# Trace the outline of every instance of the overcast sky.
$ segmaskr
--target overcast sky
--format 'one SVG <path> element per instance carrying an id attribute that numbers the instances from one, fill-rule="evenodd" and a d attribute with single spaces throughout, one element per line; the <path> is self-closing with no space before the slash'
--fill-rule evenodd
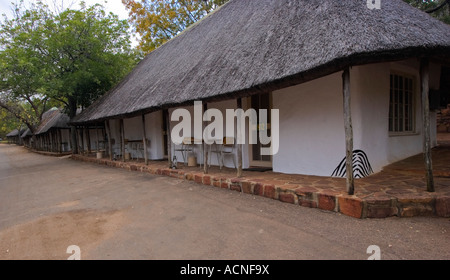
<path id="1" fill-rule="evenodd" d="M 128 19 L 128 12 L 123 5 L 121 0 L 85 0 L 85 3 L 90 6 L 96 3 L 102 4 L 107 12 L 111 12 L 119 16 L 120 19 Z M 52 8 L 55 2 L 56 4 L 61 6 L 61 3 L 65 9 L 69 7 L 73 9 L 78 9 L 80 0 L 41 0 Z M 12 5 L 11 2 L 19 2 L 19 0 L 0 0 L 0 15 L 5 14 L 10 18 L 12 15 L 11 9 Z M 138 41 L 135 36 L 131 36 L 132 46 L 138 46 Z M 30 3 L 36 2 L 36 0 L 24 0 L 27 8 Z M 3 20 L 3 16 L 0 16 L 0 19 Z"/>
<path id="2" fill-rule="evenodd" d="M 123 5 L 121 0 L 85 0 L 86 4 L 90 6 L 96 3 L 102 4 L 108 12 L 112 12 L 117 15 L 118 15 L 120 19 L 128 19 L 128 13 Z M 59 5 L 63 4 L 66 9 L 71 3 L 75 3 L 70 7 L 73 9 L 78 9 L 80 0 L 41 0 L 52 8 L 55 1 Z M 11 2 L 19 2 L 19 0 L 0 0 L 0 14 L 5 14 L 10 17 L 11 13 L 11 9 L 12 5 Z M 25 3 L 31 3 L 36 2 L 36 0 L 25 0 Z"/>

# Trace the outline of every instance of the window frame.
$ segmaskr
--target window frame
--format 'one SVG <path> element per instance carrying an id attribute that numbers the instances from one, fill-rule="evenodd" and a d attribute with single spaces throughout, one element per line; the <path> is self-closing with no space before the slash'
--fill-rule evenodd
<path id="1" fill-rule="evenodd" d="M 389 136 L 405 136 L 416 135 L 418 134 L 417 129 L 416 123 L 417 111 L 417 80 L 416 76 L 412 74 L 399 71 L 391 71 L 389 77 L 389 98 L 388 121 L 388 130 Z M 403 80 L 408 79 L 412 80 L 412 85 L 410 90 L 411 92 L 411 122 L 412 130 L 405 131 L 406 120 L 405 109 L 406 104 L 405 99 L 405 86 L 403 86 L 403 104 L 402 108 L 403 116 L 403 131 L 395 131 L 394 124 L 392 122 L 393 131 L 391 131 L 391 124 L 390 122 L 396 119 L 394 115 L 391 121 L 391 108 L 392 104 L 391 99 L 391 91 L 393 88 L 391 85 L 391 77 L 394 78 L 394 76 L 400 76 Z M 396 97 L 393 95 L 394 99 Z"/>

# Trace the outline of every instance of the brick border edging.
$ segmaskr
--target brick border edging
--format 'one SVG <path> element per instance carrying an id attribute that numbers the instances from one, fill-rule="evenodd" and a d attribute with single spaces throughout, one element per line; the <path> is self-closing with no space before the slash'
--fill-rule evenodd
<path id="1" fill-rule="evenodd" d="M 24 148 L 31 152 L 42 155 L 46 156 L 57 157 L 67 156 L 72 155 L 72 152 L 63 152 L 59 153 L 57 152 L 53 152 L 41 151 L 30 148 L 24 146 Z"/>
<path id="2" fill-rule="evenodd" d="M 128 162 L 114 161 L 107 159 L 103 159 L 91 158 L 80 155 L 72 155 L 71 159 L 125 169 L 131 171 L 138 171 L 156 175 L 163 175 L 194 182 L 200 184 L 238 191 L 243 193 L 261 196 L 305 207 L 313 208 L 340 213 L 352 217 L 360 219 L 367 218 L 384 218 L 394 216 L 404 217 L 423 216 L 429 216 L 450 217 L 450 197 L 444 196 L 440 197 L 434 193 L 426 197 L 407 198 L 383 197 L 369 197 L 362 199 L 356 196 L 352 196 L 329 190 L 318 191 L 299 186 L 296 190 L 287 189 L 271 184 L 266 184 L 245 179 L 246 178 L 229 178 L 196 172 L 186 171 L 178 169 L 161 168 L 157 168 L 146 165 L 141 165 Z"/>

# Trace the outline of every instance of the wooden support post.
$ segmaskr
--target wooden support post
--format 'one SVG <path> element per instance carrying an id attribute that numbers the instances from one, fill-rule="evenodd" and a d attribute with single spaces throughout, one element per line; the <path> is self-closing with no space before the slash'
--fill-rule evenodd
<path id="1" fill-rule="evenodd" d="M 143 141 L 143 150 L 145 165 L 148 165 L 148 161 L 147 146 L 146 129 L 145 118 L 145 114 L 143 114 L 142 117 L 142 123 Z"/>
<path id="2" fill-rule="evenodd" d="M 84 135 L 83 130 L 84 132 L 83 128 L 80 128 L 79 130 L 81 143 L 79 144 L 81 144 L 80 149 L 81 147 L 80 152 L 82 154 L 84 154 L 85 150 L 84 139 Z"/>
<path id="3" fill-rule="evenodd" d="M 78 146 L 77 131 L 76 126 L 70 126 L 70 135 L 69 133 L 70 141 L 70 149 L 72 153 L 72 154 L 76 154 L 80 151 L 78 151 Z"/>
<path id="4" fill-rule="evenodd" d="M 96 127 L 96 149 L 98 153 L 100 151 L 99 146 L 99 140 L 98 127 Z"/>
<path id="5" fill-rule="evenodd" d="M 110 127 L 109 120 L 106 120 L 105 123 L 106 131 L 108 139 L 108 149 L 109 157 L 111 161 L 113 160 L 112 145 L 111 132 Z"/>
<path id="6" fill-rule="evenodd" d="M 353 133 L 351 113 L 351 103 L 350 80 L 350 68 L 345 68 L 343 75 L 343 82 L 344 116 L 345 129 L 346 151 L 346 181 L 347 191 L 349 195 L 354 195 L 354 186 L 353 163 Z"/>
<path id="7" fill-rule="evenodd" d="M 52 134 L 53 136 L 52 135 L 52 139 L 53 145 L 52 143 L 53 148 L 53 152 L 58 152 L 58 131 L 56 128 Z"/>
<path id="8" fill-rule="evenodd" d="M 125 159 L 125 139 L 124 124 L 124 120 L 122 119 L 120 119 L 120 138 L 121 148 L 122 160 L 124 163 Z"/>
<path id="9" fill-rule="evenodd" d="M 55 130 L 51 133 L 52 137 L 52 152 L 57 152 L 57 130 Z"/>
<path id="10" fill-rule="evenodd" d="M 243 176 L 242 157 L 242 143 L 239 143 L 238 141 L 239 139 L 243 139 L 243 136 L 241 135 L 241 131 L 239 128 L 237 131 L 237 137 L 236 141 L 237 149 L 237 177 L 241 177 Z M 239 98 L 237 100 L 237 109 L 242 109 L 242 100 L 243 99 Z M 236 120 L 239 121 L 240 121 L 240 119 Z"/>
<path id="11" fill-rule="evenodd" d="M 204 174 L 208 174 L 209 173 L 208 158 L 208 150 L 207 145 L 205 141 L 204 140 L 202 144 L 203 146 L 203 160 Z M 203 113 L 202 115 L 207 111 L 207 105 L 206 101 L 203 105 Z M 202 133 L 203 135 L 204 128 L 203 121 L 202 122 Z M 202 120 L 203 120 L 203 118 L 202 116 Z"/>
<path id="12" fill-rule="evenodd" d="M 431 143 L 430 120 L 429 97 L 429 63 L 428 59 L 421 59 L 420 72 L 421 79 L 422 105 L 423 132 L 423 149 L 425 165 L 426 172 L 427 190 L 429 192 L 435 192 L 433 173 L 432 166 Z"/>
<path id="13" fill-rule="evenodd" d="M 86 139 L 87 149 L 87 153 L 90 154 L 91 150 L 90 132 L 89 126 L 88 125 L 85 129 L 86 133 Z"/>
<path id="14" fill-rule="evenodd" d="M 59 153 L 62 153 L 63 152 L 62 145 L 62 136 L 63 130 L 58 130 L 59 134 L 58 132 L 58 140 L 59 144 L 58 145 L 58 149 Z"/>
<path id="15" fill-rule="evenodd" d="M 45 134 L 46 144 L 46 151 L 48 152 L 50 148 L 49 134 L 47 133 Z"/>
<path id="16" fill-rule="evenodd" d="M 58 147 L 57 143 L 58 144 L 57 140 L 58 136 L 58 132 L 56 128 L 52 134 L 52 139 L 53 145 L 52 143 L 53 151 L 54 152 L 58 152 Z"/>
<path id="17" fill-rule="evenodd" d="M 169 110 L 167 109 L 168 110 L 163 110 L 163 114 L 165 114 L 166 123 L 167 135 L 167 145 L 168 163 L 170 169 L 172 167 L 171 148 L 171 141 L 172 141 L 171 137 L 170 118 Z"/>
<path id="18" fill-rule="evenodd" d="M 51 130 L 48 131 L 49 148 L 49 152 L 54 152 L 53 141 L 53 134 Z"/>

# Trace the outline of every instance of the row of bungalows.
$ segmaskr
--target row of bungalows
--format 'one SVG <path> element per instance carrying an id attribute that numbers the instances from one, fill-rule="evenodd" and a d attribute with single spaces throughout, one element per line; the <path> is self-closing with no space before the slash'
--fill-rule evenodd
<path id="1" fill-rule="evenodd" d="M 43 114 L 40 122 L 34 130 L 34 134 L 29 128 L 18 130 L 16 129 L 7 134 L 8 143 L 13 144 L 19 144 L 31 149 L 38 151 L 49 152 L 59 154 L 68 153 L 72 151 L 71 136 L 71 128 L 68 123 L 70 119 L 67 114 L 64 113 L 62 109 L 52 108 L 44 113 Z M 90 151 L 99 150 L 101 146 L 104 152 L 105 134 L 104 127 L 92 127 L 88 130 L 78 130 L 77 141 L 79 150 L 84 151 Z M 89 132 L 91 132 L 91 136 L 89 136 Z"/>
<path id="2" fill-rule="evenodd" d="M 25 147 L 38 151 L 49 152 L 59 154 L 67 153 L 71 152 L 70 134 L 69 117 L 60 109 L 56 108 L 52 108 L 44 113 L 43 114 L 40 122 L 34 130 L 34 134 L 29 128 L 23 130 L 20 136 Z"/>
<path id="3" fill-rule="evenodd" d="M 20 138 L 22 133 L 26 130 L 24 129 L 15 129 L 6 134 L 7 143 L 10 144 L 22 145 L 21 138 Z"/>
<path id="4" fill-rule="evenodd" d="M 28 141 L 30 147 L 36 150 L 57 153 L 65 153 L 71 151 L 70 136 L 69 118 L 61 109 L 53 108 L 43 113 L 41 122 L 34 131 L 34 137 L 29 129 L 23 136 L 26 144 Z"/>
<path id="5" fill-rule="evenodd" d="M 111 155 L 122 156 L 129 143 L 142 143 L 141 147 L 129 150 L 132 155 L 150 160 L 175 159 L 179 162 L 188 160 L 182 150 L 172 139 L 181 137 L 177 126 L 184 120 L 179 113 L 190 112 L 190 133 L 195 136 L 215 120 L 223 122 L 223 131 L 209 134 L 215 136 L 236 137 L 240 132 L 246 141 L 237 145 L 233 152 L 239 168 L 267 168 L 283 173 L 346 177 L 350 188 L 353 177 L 363 177 L 381 170 L 384 166 L 431 149 L 436 143 L 436 113 L 429 108 L 429 90 L 439 90 L 442 68 L 450 66 L 450 27 L 400 0 L 381 1 L 381 7 L 375 7 L 364 0 L 277 0 L 232 0 L 227 3 L 145 57 L 125 79 L 70 122 L 80 127 L 104 126 L 111 145 Z M 236 131 L 237 118 L 231 119 L 234 130 L 227 130 L 227 111 L 239 109 L 276 109 L 266 123 L 259 116 L 243 130 Z M 199 145 L 192 150 L 201 165 L 205 160 L 219 166 L 218 158 L 210 155 Z M 256 132 L 271 135 L 271 144 L 266 138 L 248 139 Z M 224 160 L 225 166 L 233 168 L 235 161 L 230 157 Z M 201 113 L 213 108 L 216 120 Z M 272 146 L 272 154 L 264 155 L 261 148 Z M 280 142 L 274 150 L 274 138 Z M 217 118 L 219 111 L 225 117 Z M 202 106 L 195 106 L 197 100 Z"/>

